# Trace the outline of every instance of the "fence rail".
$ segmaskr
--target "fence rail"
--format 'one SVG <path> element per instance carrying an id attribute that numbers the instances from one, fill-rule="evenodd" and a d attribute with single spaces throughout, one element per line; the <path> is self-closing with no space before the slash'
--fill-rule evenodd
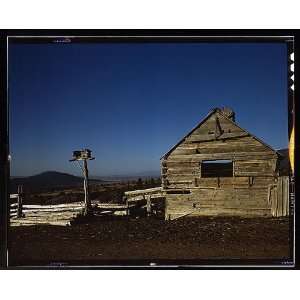
<path id="1" fill-rule="evenodd" d="M 10 194 L 10 199 L 17 199 L 17 202 L 11 203 L 10 206 L 10 216 L 12 213 L 14 214 L 19 218 L 23 217 L 23 212 L 22 214 L 23 206 L 23 198 L 24 196 L 23 191 L 23 187 L 24 186 L 20 185 L 18 187 L 18 193 L 16 194 Z M 16 207 L 15 209 L 13 208 Z"/>
<path id="2" fill-rule="evenodd" d="M 69 222 L 85 208 L 82 202 L 69 203 L 54 205 L 37 205 L 23 204 L 24 200 L 23 186 L 18 186 L 18 194 L 10 194 L 10 199 L 16 199 L 16 202 L 12 202 L 9 207 L 10 213 L 10 223 L 12 226 L 23 225 L 35 225 L 39 224 L 62 225 L 67 225 L 71 223 Z"/>
<path id="3" fill-rule="evenodd" d="M 152 212 L 153 201 L 156 199 L 164 198 L 165 194 L 162 188 L 163 187 L 155 187 L 157 188 L 152 188 L 140 190 L 128 191 L 124 193 L 126 202 L 128 206 L 133 205 L 139 206 L 139 203 L 141 203 L 145 202 L 146 207 L 147 215 L 150 216 Z M 128 210 L 128 215 L 129 213 L 129 208 Z"/>
<path id="4" fill-rule="evenodd" d="M 128 191 L 124 193 L 125 197 L 128 202 L 137 201 L 146 199 L 150 197 L 152 199 L 162 197 L 165 195 L 162 189 L 162 187 L 155 187 L 157 188 L 152 188 L 141 190 Z"/>
<path id="5" fill-rule="evenodd" d="M 21 225 L 35 225 L 40 224 L 63 225 L 69 225 L 72 219 L 79 214 L 84 212 L 84 202 L 62 203 L 64 204 L 48 205 L 24 204 L 24 195 L 22 186 L 18 186 L 18 194 L 11 194 L 9 199 L 15 199 L 15 201 L 11 202 L 9 207 L 10 213 L 10 223 L 12 226 Z M 92 206 L 92 210 L 94 214 L 108 214 L 106 213 L 124 215 L 128 214 L 131 208 L 137 205 L 135 202 L 127 203 L 102 203 L 98 201 L 93 201 Z"/>

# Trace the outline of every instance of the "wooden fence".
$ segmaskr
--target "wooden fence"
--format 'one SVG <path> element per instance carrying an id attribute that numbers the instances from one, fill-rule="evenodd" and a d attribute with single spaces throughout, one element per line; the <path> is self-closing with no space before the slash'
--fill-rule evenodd
<path id="1" fill-rule="evenodd" d="M 73 218 L 84 212 L 84 202 L 77 202 L 52 205 L 38 205 L 24 204 L 24 195 L 22 186 L 18 186 L 18 194 L 11 194 L 9 198 L 16 201 L 10 201 L 10 225 L 14 226 L 21 225 L 36 225 L 40 224 L 61 225 L 65 226 L 70 224 Z M 123 203 L 102 203 L 98 201 L 92 201 L 92 212 L 96 215 L 114 214 L 121 215 L 128 215 L 131 208 L 140 205 L 135 201 Z"/>
<path id="2" fill-rule="evenodd" d="M 165 197 L 165 194 L 162 188 L 163 187 L 155 187 L 157 188 L 152 188 L 141 190 L 128 191 L 124 193 L 126 201 L 128 208 L 132 207 L 137 206 L 145 205 L 146 207 L 147 215 L 149 216 L 152 212 L 153 205 L 156 199 L 160 199 Z M 129 211 L 128 209 L 128 213 L 129 215 Z"/>
<path id="3" fill-rule="evenodd" d="M 287 176 L 280 176 L 282 177 L 278 177 L 278 181 L 274 189 L 271 206 L 271 212 L 272 216 L 276 217 L 287 216 L 290 214 L 289 207 L 290 207 L 289 198 L 289 177 Z"/>
<path id="4" fill-rule="evenodd" d="M 18 186 L 18 194 L 10 194 L 10 199 L 15 199 L 15 202 L 11 201 L 10 206 L 10 225 L 14 226 L 21 225 L 35 225 L 39 224 L 62 225 L 68 225 L 72 219 L 82 212 L 84 206 L 82 202 L 68 203 L 64 204 L 52 205 L 28 205 L 24 204 L 24 195 L 22 186 Z"/>
<path id="5" fill-rule="evenodd" d="M 21 185 L 19 186 L 18 187 L 18 193 L 16 194 L 10 194 L 10 199 L 17 199 L 17 202 L 13 203 L 10 204 L 10 216 L 15 216 L 18 218 L 24 217 L 22 212 L 23 208 L 23 196 L 24 198 L 23 190 L 23 186 Z"/>

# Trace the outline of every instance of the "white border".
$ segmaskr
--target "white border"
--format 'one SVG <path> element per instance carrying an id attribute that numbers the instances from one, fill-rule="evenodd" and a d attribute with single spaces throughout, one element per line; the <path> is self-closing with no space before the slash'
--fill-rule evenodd
<path id="1" fill-rule="evenodd" d="M 241 38 L 246 39 L 257 39 L 278 38 L 278 42 L 284 39 L 291 39 L 292 42 L 294 42 L 294 36 L 198 36 L 196 35 L 192 36 L 176 35 L 172 36 L 164 35 L 145 35 L 147 36 L 139 35 L 117 35 L 93 36 L 95 35 L 87 36 L 79 36 L 81 35 L 73 36 L 64 35 L 62 36 L 58 35 L 38 36 L 13 36 L 7 36 L 7 96 L 8 94 L 8 44 L 10 38 L 55 38 L 91 38 L 89 39 L 98 38 L 110 39 L 127 38 L 133 38 L 137 39 L 142 38 L 156 38 L 160 39 L 167 38 L 181 38 L 188 39 L 192 38 L 203 39 L 224 39 L 229 38 L 237 39 Z M 124 266 L 120 265 L 119 266 L 105 265 L 90 266 L 90 265 L 83 266 L 69 265 L 64 265 L 61 269 L 76 268 L 78 269 L 83 268 L 87 268 L 91 269 L 96 268 L 107 268 L 116 269 L 120 267 L 124 269 L 137 268 L 145 269 L 144 268 L 154 269 L 159 268 L 168 268 L 172 269 L 183 268 L 229 268 L 275 268 L 277 267 L 282 268 L 293 269 L 295 266 L 295 194 L 294 196 L 294 207 L 293 211 L 294 223 L 293 256 L 293 260 L 292 264 L 268 265 L 208 265 L 158 265 L 154 266 L 148 265 L 139 266 L 141 265 L 133 266 L 135 265 L 127 266 L 129 265 Z M 21 269 L 32 268 L 43 268 L 56 269 L 60 267 L 55 266 L 29 266 L 16 267 Z M 7 253 L 7 266 L 10 267 L 8 264 L 8 250 Z M 293 91 L 293 99 L 295 94 Z M 293 50 L 294 52 L 294 45 Z M 8 96 L 7 99 L 8 102 Z"/>

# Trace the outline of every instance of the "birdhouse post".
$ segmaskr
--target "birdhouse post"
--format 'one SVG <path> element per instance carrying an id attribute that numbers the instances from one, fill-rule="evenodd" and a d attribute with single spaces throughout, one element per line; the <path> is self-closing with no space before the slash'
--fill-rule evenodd
<path id="1" fill-rule="evenodd" d="M 87 215 L 91 213 L 91 202 L 89 198 L 89 193 L 88 174 L 88 167 L 87 160 L 93 160 L 94 158 L 95 157 L 91 157 L 91 150 L 87 149 L 82 150 L 78 151 L 73 151 L 73 158 L 69 161 L 77 161 L 79 164 L 82 170 L 84 178 L 84 195 L 85 193 L 84 199 L 85 207 L 84 211 L 84 215 Z M 81 165 L 79 161 L 83 161 L 83 168 Z"/>
<path id="2" fill-rule="evenodd" d="M 89 194 L 88 177 L 88 172 L 87 161 L 88 160 L 84 159 L 84 173 L 84 184 L 85 202 L 85 215 L 89 214 L 91 207 L 91 202 L 89 198 Z"/>

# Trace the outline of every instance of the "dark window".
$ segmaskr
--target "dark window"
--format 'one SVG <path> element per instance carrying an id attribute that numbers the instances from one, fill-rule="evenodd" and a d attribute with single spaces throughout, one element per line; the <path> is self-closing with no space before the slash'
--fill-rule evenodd
<path id="1" fill-rule="evenodd" d="M 230 160 L 213 160 L 209 161 L 203 161 L 201 164 L 201 177 L 232 177 L 233 175 L 233 162 Z"/>

